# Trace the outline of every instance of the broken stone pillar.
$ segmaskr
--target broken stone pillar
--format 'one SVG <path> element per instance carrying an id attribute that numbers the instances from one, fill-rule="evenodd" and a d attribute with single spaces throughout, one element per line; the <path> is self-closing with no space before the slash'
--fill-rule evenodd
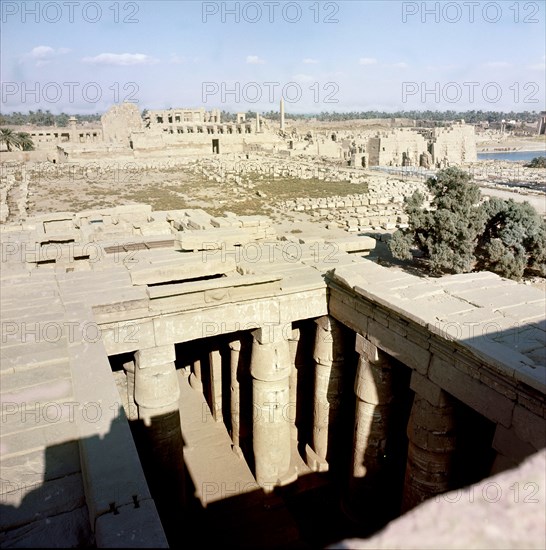
<path id="1" fill-rule="evenodd" d="M 402 504 L 402 512 L 404 513 L 427 499 L 451 489 L 451 477 L 454 451 L 456 447 L 454 408 L 453 398 L 444 391 L 439 390 L 436 398 L 428 400 L 416 392 L 411 412 L 407 432 L 409 440 L 407 461 Z"/>
<path id="2" fill-rule="evenodd" d="M 380 350 L 363 336 L 357 334 L 355 349 L 360 354 L 354 390 L 356 395 L 355 421 L 350 486 L 350 497 L 353 502 L 361 501 L 358 505 L 369 503 L 371 499 L 378 503 L 386 471 L 385 453 L 386 449 L 390 407 L 392 399 L 392 376 L 391 365 L 388 355 Z"/>
<path id="3" fill-rule="evenodd" d="M 288 341 L 284 337 L 280 326 L 270 326 L 254 330 L 250 369 L 252 378 L 253 408 L 253 444 L 256 481 L 268 492 L 276 485 L 286 483 L 289 475 L 291 452 L 290 423 L 286 417 L 289 401 L 290 352 Z"/>
<path id="4" fill-rule="evenodd" d="M 135 402 L 134 396 L 135 392 L 135 361 L 130 361 L 123 364 L 123 368 L 126 374 L 127 390 L 127 399 L 125 409 L 126 415 L 129 421 L 134 421 L 138 419 L 138 411 L 137 406 Z"/>
<path id="5" fill-rule="evenodd" d="M 230 371 L 231 379 L 230 390 L 231 432 L 232 442 L 235 447 L 240 447 L 240 388 L 238 376 L 238 370 L 241 346 L 241 342 L 237 340 L 229 343 L 230 351 Z"/>
<path id="6" fill-rule="evenodd" d="M 142 436 L 145 440 L 145 456 L 146 470 L 150 480 L 150 486 L 159 508 L 168 510 L 168 514 L 175 512 L 184 502 L 184 477 L 183 444 L 180 425 L 179 406 L 180 389 L 174 361 L 175 357 L 174 344 L 140 350 L 135 353 L 135 400 L 138 406 L 139 417 L 142 423 L 141 430 Z"/>
<path id="7" fill-rule="evenodd" d="M 222 359 L 219 350 L 213 350 L 209 353 L 210 369 L 211 401 L 212 414 L 215 421 L 218 422 L 223 422 L 222 403 Z"/>
<path id="8" fill-rule="evenodd" d="M 289 344 L 291 360 L 291 365 L 289 381 L 289 406 L 287 411 L 287 415 L 290 422 L 291 438 L 296 441 L 298 441 L 298 431 L 296 426 L 297 404 L 297 385 L 298 375 L 296 359 L 298 345 L 300 338 L 300 329 L 293 329 L 289 340 Z"/>
<path id="9" fill-rule="evenodd" d="M 306 457 L 308 466 L 315 471 L 328 471 L 328 459 L 335 454 L 332 443 L 340 410 L 342 371 L 344 363 L 344 343 L 341 325 L 331 317 L 326 316 L 316 319 L 317 328 L 314 347 L 315 375 L 312 446 L 306 445 Z"/>
<path id="10" fill-rule="evenodd" d="M 284 104 L 284 100 L 282 97 L 280 100 L 280 130 L 283 131 L 285 130 L 285 117 Z"/>

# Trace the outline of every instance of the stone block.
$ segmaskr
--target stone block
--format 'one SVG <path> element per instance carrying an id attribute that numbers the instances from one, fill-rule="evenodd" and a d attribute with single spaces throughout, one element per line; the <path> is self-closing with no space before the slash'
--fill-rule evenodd
<path id="1" fill-rule="evenodd" d="M 51 515 L 8 531 L 0 532 L 0 547 L 5 548 L 15 547 L 24 548 L 49 548 L 60 547 L 65 548 L 90 547 L 94 545 L 93 535 L 90 527 L 87 508 L 83 506 L 74 510 L 57 515 Z"/>
<path id="2" fill-rule="evenodd" d="M 95 531 L 96 547 L 101 548 L 165 548 L 169 547 L 155 504 L 152 500 L 145 500 L 116 508 L 116 513 L 108 513 L 96 518 Z"/>
<path id="3" fill-rule="evenodd" d="M 534 414 L 529 410 L 518 405 L 515 405 L 512 421 L 512 425 L 515 435 L 521 440 L 530 444 L 537 450 L 543 449 L 546 445 L 546 429 L 544 419 Z"/>
<path id="4" fill-rule="evenodd" d="M 422 348 L 415 344 L 410 342 L 405 338 L 399 335 L 373 320 L 368 320 L 368 326 L 366 334 L 369 340 L 378 347 L 408 366 L 426 376 L 431 355 L 428 350 Z"/>
<path id="5" fill-rule="evenodd" d="M 432 382 L 426 377 L 420 374 L 416 371 L 413 371 L 411 376 L 410 387 L 413 391 L 432 405 L 439 407 L 447 405 L 445 398 L 445 392 L 436 384 Z"/>
<path id="6" fill-rule="evenodd" d="M 512 419 L 512 412 L 515 404 L 509 399 L 475 379 L 465 375 L 451 364 L 433 355 L 431 360 L 429 377 L 432 381 L 461 401 L 495 423 L 500 423 L 506 427 L 510 427 Z"/>
<path id="7" fill-rule="evenodd" d="M 529 456 L 537 451 L 534 447 L 517 436 L 514 429 L 507 429 L 501 425 L 497 425 L 491 447 L 504 456 L 516 462 L 519 462 Z"/>

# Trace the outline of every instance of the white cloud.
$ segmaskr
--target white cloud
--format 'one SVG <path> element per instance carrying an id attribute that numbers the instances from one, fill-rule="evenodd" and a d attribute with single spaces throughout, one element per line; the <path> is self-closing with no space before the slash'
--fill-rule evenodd
<path id="1" fill-rule="evenodd" d="M 61 48 L 55 49 L 49 46 L 41 45 L 33 48 L 30 52 L 26 53 L 21 56 L 21 61 L 23 62 L 27 60 L 34 62 L 36 67 L 44 66 L 52 62 L 55 58 L 59 56 L 67 53 L 71 51 L 69 48 Z"/>
<path id="2" fill-rule="evenodd" d="M 248 55 L 246 58 L 246 63 L 249 64 L 264 64 L 265 62 L 264 60 L 255 55 Z"/>
<path id="3" fill-rule="evenodd" d="M 546 69 L 546 63 L 543 62 L 543 63 L 534 64 L 527 66 L 527 69 L 535 71 L 545 71 Z"/>
<path id="4" fill-rule="evenodd" d="M 359 59 L 359 64 L 362 65 L 370 65 L 377 64 L 377 59 L 375 58 L 371 58 L 365 57 Z"/>
<path id="5" fill-rule="evenodd" d="M 306 64 L 318 64 L 319 62 L 318 60 L 311 58 L 305 58 L 304 60 L 303 58 L 303 63 Z"/>
<path id="6" fill-rule="evenodd" d="M 392 65 L 393 66 L 391 67 L 398 68 L 404 69 L 409 67 L 409 65 L 407 63 L 403 62 L 397 62 Z"/>
<path id="7" fill-rule="evenodd" d="M 52 47 L 46 46 L 36 46 L 29 52 L 28 57 L 35 59 L 44 59 L 50 57 L 54 55 L 55 51 Z"/>
<path id="8" fill-rule="evenodd" d="M 140 65 L 148 65 L 157 63 L 157 60 L 150 56 L 138 53 L 133 54 L 127 53 L 120 54 L 108 53 L 103 53 L 93 57 L 86 57 L 82 59 L 83 62 L 92 64 L 105 65 L 125 66 Z"/>

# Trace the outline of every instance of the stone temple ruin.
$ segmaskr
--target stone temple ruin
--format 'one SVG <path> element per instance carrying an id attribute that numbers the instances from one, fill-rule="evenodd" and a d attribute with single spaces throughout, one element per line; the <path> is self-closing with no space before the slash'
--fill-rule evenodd
<path id="1" fill-rule="evenodd" d="M 99 210 L 42 215 L 2 227 L 2 335 L 1 392 L 2 396 L 0 538 L 2 546 L 61 546 L 134 547 L 214 543 L 242 547 L 316 547 L 370 534 L 427 499 L 427 518 L 449 497 L 452 532 L 459 518 L 478 509 L 446 492 L 470 486 L 489 499 L 490 530 L 483 530 L 474 547 L 503 546 L 507 532 L 522 547 L 534 547 L 543 535 L 544 470 L 540 461 L 518 478 L 519 498 L 536 497 L 541 504 L 512 504 L 513 514 L 495 523 L 501 512 L 488 490 L 515 491 L 491 476 L 513 467 L 545 448 L 545 296 L 540 290 L 484 272 L 429 279 L 387 269 L 365 258 L 375 241 L 352 234 L 341 240 L 308 242 L 293 235 L 276 235 L 266 216 L 211 216 L 202 210 L 154 211 L 144 204 Z"/>
<path id="2" fill-rule="evenodd" d="M 238 113 L 235 122 L 222 122 L 220 110 L 191 109 L 183 108 L 148 111 L 143 118 L 135 104 L 123 103 L 112 107 L 102 116 L 100 124 L 78 124 L 74 116 L 70 120 L 68 128 L 19 128 L 30 134 L 37 148 L 34 152 L 7 152 L 7 159 L 17 161 L 21 160 L 50 161 L 56 163 L 125 157 L 131 160 L 213 154 L 262 152 L 281 153 L 287 157 L 321 157 L 339 161 L 354 167 L 387 166 L 438 168 L 476 161 L 476 142 L 474 126 L 458 122 L 443 128 L 397 128 L 389 131 L 367 130 L 360 132 L 345 130 L 304 131 L 285 121 L 284 108 L 282 104 L 280 122 L 264 119 L 258 112 L 253 120 L 247 120 L 245 114 Z"/>

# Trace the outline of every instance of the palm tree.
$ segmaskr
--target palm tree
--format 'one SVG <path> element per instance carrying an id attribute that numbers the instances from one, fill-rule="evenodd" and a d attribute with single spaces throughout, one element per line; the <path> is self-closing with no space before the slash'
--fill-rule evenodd
<path id="1" fill-rule="evenodd" d="M 35 149 L 34 144 L 31 137 L 29 133 L 25 132 L 17 132 L 18 146 L 21 150 L 26 151 L 31 151 Z"/>
<path id="2" fill-rule="evenodd" d="M 0 143 L 5 143 L 8 151 L 11 152 L 13 147 L 19 147 L 19 140 L 18 135 L 14 133 L 12 129 L 6 128 L 2 128 L 0 131 Z"/>
<path id="3" fill-rule="evenodd" d="M 0 143 L 5 143 L 8 151 L 11 152 L 13 148 L 17 148 L 26 151 L 30 151 L 35 149 L 34 144 L 30 135 L 26 132 L 15 132 L 11 129 L 7 128 L 2 128 L 0 131 Z"/>

